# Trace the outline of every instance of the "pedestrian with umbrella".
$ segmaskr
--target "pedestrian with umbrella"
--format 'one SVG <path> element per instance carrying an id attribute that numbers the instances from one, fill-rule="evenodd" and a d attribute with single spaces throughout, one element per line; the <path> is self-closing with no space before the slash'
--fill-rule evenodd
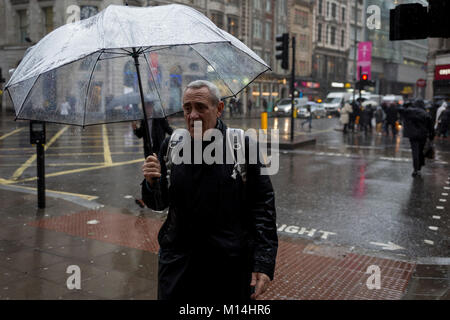
<path id="1" fill-rule="evenodd" d="M 412 152 L 414 170 L 412 175 L 414 177 L 420 176 L 420 170 L 425 164 L 424 148 L 428 138 L 432 142 L 434 138 L 434 130 L 432 118 L 425 110 L 425 105 L 423 100 L 417 100 L 412 103 L 408 102 L 404 107 L 399 107 L 398 110 L 402 117 L 404 122 L 404 137 L 409 138 Z"/>
<path id="2" fill-rule="evenodd" d="M 24 58 L 8 82 L 6 89 L 13 102 L 17 119 L 28 119 L 84 126 L 117 122 L 163 118 L 180 111 L 184 112 L 188 128 L 196 120 L 203 120 L 203 130 L 216 127 L 223 132 L 227 128 L 218 118 L 223 110 L 222 98 L 234 97 L 258 76 L 271 69 L 264 61 L 235 37 L 217 27 L 201 13 L 187 6 L 173 5 L 141 8 L 112 5 L 93 17 L 62 26 L 50 33 L 35 45 Z M 167 188 L 162 152 L 167 147 L 163 144 L 158 158 L 152 155 L 146 158 L 143 168 L 145 179 L 141 189 L 151 193 L 151 200 L 146 194 L 148 204 L 155 208 L 169 207 L 168 218 L 158 236 L 161 250 L 159 256 L 159 298 L 164 299 L 212 299 L 218 301 L 222 299 L 247 300 L 251 297 L 256 299 L 266 290 L 269 282 L 273 277 L 278 243 L 275 219 L 274 193 L 269 178 L 260 174 L 261 165 L 248 165 L 247 176 L 244 180 L 235 166 L 172 167 L 171 187 Z M 116 97 L 130 92 L 139 92 L 140 106 L 132 112 L 121 110 L 115 113 L 106 112 L 106 96 L 110 102 Z M 45 104 L 58 105 L 67 94 L 66 89 L 70 89 L 70 95 L 75 97 L 76 103 L 71 117 L 63 117 Z M 192 85 L 183 93 L 182 88 L 188 86 L 190 75 L 184 73 L 180 65 L 191 65 L 193 62 L 199 66 L 196 77 L 208 80 L 207 85 Z M 156 98 L 151 114 L 147 114 L 144 97 L 148 94 Z M 129 64 L 135 65 L 135 72 L 130 81 L 123 80 L 123 74 Z M 148 143 L 150 135 L 147 121 L 143 121 Z M 33 112 L 35 105 L 43 106 L 39 112 Z M 214 170 L 217 174 L 209 175 L 208 170 Z M 254 190 L 246 195 L 245 190 Z M 251 287 L 256 291 L 251 295 Z"/>

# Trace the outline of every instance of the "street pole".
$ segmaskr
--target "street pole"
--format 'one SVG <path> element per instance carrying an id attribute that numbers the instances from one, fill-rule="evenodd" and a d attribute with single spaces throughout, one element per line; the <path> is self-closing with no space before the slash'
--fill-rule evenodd
<path id="1" fill-rule="evenodd" d="M 38 208 L 42 209 L 45 208 L 46 204 L 45 199 L 45 159 L 44 144 L 42 143 L 38 143 L 36 144 L 37 156 L 37 165 L 38 187 Z"/>
<path id="2" fill-rule="evenodd" d="M 355 96 L 357 77 L 357 43 L 358 45 L 357 36 L 357 1 L 355 0 L 355 10 L 354 15 L 355 13 L 354 20 L 355 24 L 354 25 L 354 74 L 355 72 L 354 77 L 353 96 L 353 100 L 355 103 Z"/>
<path id="3" fill-rule="evenodd" d="M 361 86 L 359 86 L 359 96 L 360 102 L 362 97 L 361 94 Z M 362 70 L 362 66 L 360 66 L 359 71 L 360 77 L 361 79 Z"/>
<path id="4" fill-rule="evenodd" d="M 295 57 L 296 39 L 293 35 L 292 40 L 292 63 L 291 84 L 291 139 L 290 139 L 292 143 L 294 139 L 294 114 L 295 100 L 294 93 L 295 87 L 294 89 L 295 77 Z"/>

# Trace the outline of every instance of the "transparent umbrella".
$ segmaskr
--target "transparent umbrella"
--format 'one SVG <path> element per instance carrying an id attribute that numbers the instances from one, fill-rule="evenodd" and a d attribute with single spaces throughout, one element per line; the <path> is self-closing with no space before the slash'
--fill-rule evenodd
<path id="1" fill-rule="evenodd" d="M 29 50 L 7 84 L 6 89 L 14 104 L 17 119 L 26 119 L 85 126 L 89 125 L 152 118 L 160 118 L 181 111 L 182 90 L 189 82 L 199 79 L 209 80 L 218 86 L 223 97 L 235 96 L 259 75 L 271 69 L 264 61 L 235 37 L 217 27 L 204 15 L 192 8 L 181 5 L 170 5 L 144 8 L 112 5 L 93 17 L 63 26 L 50 33 Z M 113 113 L 107 108 L 119 100 L 138 95 L 141 103 L 133 104 L 132 112 L 127 106 L 115 105 Z M 146 114 L 145 101 L 152 101 L 151 114 Z"/>

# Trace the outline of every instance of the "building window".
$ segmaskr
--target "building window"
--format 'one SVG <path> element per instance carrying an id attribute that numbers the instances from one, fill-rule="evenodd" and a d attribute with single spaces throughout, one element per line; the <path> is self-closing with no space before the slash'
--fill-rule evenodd
<path id="1" fill-rule="evenodd" d="M 24 43 L 26 42 L 25 38 L 28 36 L 27 31 L 28 25 L 27 10 L 19 10 L 17 11 L 19 26 L 19 39 L 20 43 Z"/>
<path id="2" fill-rule="evenodd" d="M 234 36 L 237 37 L 239 36 L 239 23 L 238 18 L 229 16 L 228 19 L 228 29 L 227 31 Z"/>
<path id="3" fill-rule="evenodd" d="M 307 27 L 308 25 L 308 12 L 296 9 L 295 12 L 295 14 L 294 23 L 302 26 L 303 27 Z"/>
<path id="4" fill-rule="evenodd" d="M 326 30 L 326 37 L 325 41 L 328 45 L 330 42 L 330 29 L 329 25 L 327 25 Z"/>
<path id="5" fill-rule="evenodd" d="M 330 15 L 330 2 L 327 1 L 326 12 L 326 16 L 329 17 Z"/>
<path id="6" fill-rule="evenodd" d="M 267 23 L 266 21 L 265 27 L 266 25 L 265 34 L 265 40 L 272 40 L 272 22 L 268 21 Z"/>
<path id="7" fill-rule="evenodd" d="M 322 15 L 323 13 L 323 0 L 319 0 L 318 5 L 318 11 L 319 15 Z"/>
<path id="8" fill-rule="evenodd" d="M 262 39 L 262 24 L 260 20 L 256 19 L 254 19 L 253 26 L 253 37 L 257 39 Z"/>
<path id="9" fill-rule="evenodd" d="M 261 10 L 261 1 L 263 0 L 254 0 L 253 3 L 255 9 L 260 10 Z"/>
<path id="10" fill-rule="evenodd" d="M 224 25 L 224 15 L 221 13 L 215 12 L 217 13 L 211 13 L 211 19 L 212 21 L 218 28 L 223 29 Z"/>
<path id="11" fill-rule="evenodd" d="M 332 3 L 331 8 L 331 14 L 333 18 L 336 18 L 337 16 L 337 10 L 336 10 L 337 8 L 335 3 Z"/>
<path id="12" fill-rule="evenodd" d="M 335 45 L 336 43 L 336 29 L 335 27 L 331 27 L 331 45 Z"/>
<path id="13" fill-rule="evenodd" d="M 266 9 L 265 7 L 266 12 L 271 12 L 272 8 L 271 7 L 271 0 L 266 0 Z"/>
<path id="14" fill-rule="evenodd" d="M 320 42 L 322 41 L 322 25 L 320 22 L 318 25 L 318 32 L 317 41 Z"/>
<path id="15" fill-rule="evenodd" d="M 83 20 L 91 17 L 97 14 L 98 12 L 98 7 L 96 6 L 81 6 L 80 9 L 80 19 Z"/>
<path id="16" fill-rule="evenodd" d="M 46 7 L 41 10 L 43 10 L 44 18 L 44 30 L 45 34 L 47 34 L 54 30 L 53 17 L 53 7 Z"/>
<path id="17" fill-rule="evenodd" d="M 344 8 L 342 8 L 342 22 L 345 22 L 346 20 L 345 13 L 346 15 L 346 9 Z"/>
<path id="18" fill-rule="evenodd" d="M 309 37 L 308 36 L 304 34 L 300 34 L 299 39 L 299 43 L 300 51 L 308 51 L 309 45 L 308 46 L 308 41 Z"/>
<path id="19" fill-rule="evenodd" d="M 345 48 L 343 47 L 345 47 L 345 32 L 343 29 L 341 32 L 341 47 Z"/>

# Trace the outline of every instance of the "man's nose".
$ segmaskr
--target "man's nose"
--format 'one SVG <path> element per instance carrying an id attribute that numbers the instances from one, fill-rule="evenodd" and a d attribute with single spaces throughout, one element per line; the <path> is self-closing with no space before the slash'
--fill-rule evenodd
<path id="1" fill-rule="evenodd" d="M 191 120 L 198 120 L 199 118 L 199 114 L 196 110 L 192 110 L 189 116 Z"/>

